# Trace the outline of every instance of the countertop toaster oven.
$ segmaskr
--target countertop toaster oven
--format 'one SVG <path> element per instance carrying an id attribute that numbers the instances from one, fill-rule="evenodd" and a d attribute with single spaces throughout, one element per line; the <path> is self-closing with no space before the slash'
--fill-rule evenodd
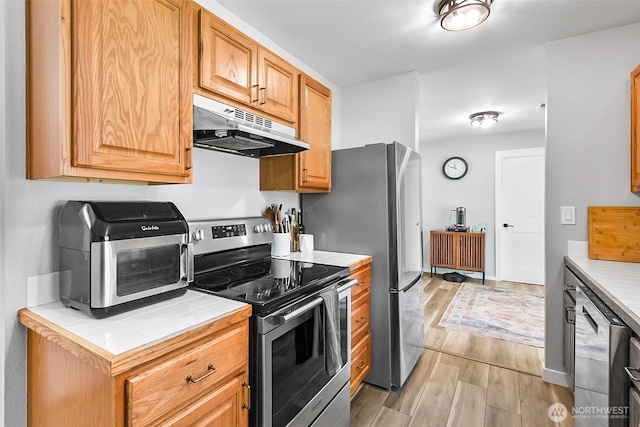
<path id="1" fill-rule="evenodd" d="M 193 259 L 186 220 L 172 202 L 146 201 L 69 201 L 64 205 L 59 218 L 60 279 L 60 300 L 67 306 L 78 309 L 92 317 L 101 318 L 185 294 L 189 282 L 193 280 Z"/>

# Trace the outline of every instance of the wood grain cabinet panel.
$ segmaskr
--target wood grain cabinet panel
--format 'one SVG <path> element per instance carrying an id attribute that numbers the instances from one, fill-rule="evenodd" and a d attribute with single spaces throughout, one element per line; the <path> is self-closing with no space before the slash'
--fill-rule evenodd
<path id="1" fill-rule="evenodd" d="M 195 90 L 204 96 L 219 98 L 223 102 L 235 104 L 249 109 L 258 114 L 273 116 L 291 125 L 296 123 L 298 118 L 298 90 L 299 70 L 218 17 L 199 7 L 196 11 L 197 30 L 195 40 L 197 60 L 196 68 L 198 72 Z"/>
<path id="2" fill-rule="evenodd" d="M 481 233 L 456 232 L 452 231 L 433 230 L 430 233 L 430 257 L 431 273 L 433 274 L 437 267 L 483 272 L 483 284 L 485 275 L 485 234 Z"/>
<path id="3" fill-rule="evenodd" d="M 370 289 L 371 283 L 371 269 L 370 265 L 367 265 L 352 272 L 351 271 L 350 277 L 357 280 L 357 284 L 351 288 L 352 300 L 355 300 L 357 296 L 361 293 L 366 291 Z"/>
<path id="4" fill-rule="evenodd" d="M 257 72 L 256 68 L 258 45 L 254 41 L 225 22 L 203 9 L 197 11 L 199 18 L 199 59 L 198 63 L 199 71 L 197 82 L 201 88 L 214 92 L 248 105 L 253 105 L 257 100 Z"/>
<path id="5" fill-rule="evenodd" d="M 329 192 L 331 188 L 331 132 L 332 102 L 331 91 L 327 88 L 308 76 L 302 74 L 300 78 L 300 91 L 298 131 L 298 138 L 310 144 L 310 149 L 293 155 L 289 155 L 266 157 L 260 158 L 260 190 L 265 191 L 291 190 L 299 192 Z"/>
<path id="6" fill-rule="evenodd" d="M 29 0 L 27 4 L 28 97 L 28 177 L 32 179 L 72 177 L 175 183 L 191 183 L 192 84 L 191 31 L 191 0 L 123 0 L 119 1 Z"/>
<path id="7" fill-rule="evenodd" d="M 193 426 L 204 427 L 227 427 L 231 426 L 242 427 L 248 426 L 247 405 L 250 400 L 248 384 L 248 374 L 243 374 L 218 387 L 212 392 L 192 404 L 188 408 L 172 417 L 159 423 L 158 426 L 185 427 Z"/>
<path id="8" fill-rule="evenodd" d="M 357 297 L 352 300 L 352 343 L 357 341 L 370 330 L 370 290 L 368 289 L 364 292 L 360 293 Z"/>
<path id="9" fill-rule="evenodd" d="M 241 371 L 248 353 L 248 346 L 246 338 L 247 331 L 242 328 L 232 328 L 201 346 L 193 349 L 126 380 L 127 394 L 128 424 L 132 426 L 147 426 L 169 409 L 182 406 L 206 392 L 233 373 Z"/>
<path id="10" fill-rule="evenodd" d="M 29 426 L 221 426 L 247 427 L 251 396 L 248 381 L 248 318 L 251 312 L 243 310 L 203 325 L 197 329 L 148 347 L 140 347 L 114 357 L 126 363 L 126 368 L 118 367 L 115 372 L 106 372 L 99 368 L 102 358 L 114 356 L 92 345 L 86 346 L 50 327 L 47 323 L 41 323 L 24 314 L 19 320 L 28 326 L 27 343 L 27 417 Z"/>
<path id="11" fill-rule="evenodd" d="M 350 393 L 353 394 L 357 389 L 371 369 L 371 334 L 368 333 L 352 347 L 351 360 L 350 387 Z"/>
<path id="12" fill-rule="evenodd" d="M 371 369 L 371 347 L 370 318 L 371 314 L 370 307 L 371 267 L 369 263 L 350 272 L 350 276 L 358 281 L 358 284 L 352 287 L 351 318 L 352 331 L 351 336 L 351 364 L 350 393 L 354 393 L 362 382 Z"/>
<path id="13" fill-rule="evenodd" d="M 631 102 L 630 111 L 631 113 L 630 122 L 631 136 L 630 134 L 631 150 L 631 191 L 636 192 L 640 191 L 640 111 L 640 65 L 631 72 L 630 79 L 631 86 L 630 90 L 631 96 Z"/>

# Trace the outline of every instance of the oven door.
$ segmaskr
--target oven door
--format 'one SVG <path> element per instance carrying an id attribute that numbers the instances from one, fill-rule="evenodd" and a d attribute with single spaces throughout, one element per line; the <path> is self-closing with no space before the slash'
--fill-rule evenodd
<path id="1" fill-rule="evenodd" d="M 187 234 L 179 234 L 91 243 L 91 287 L 90 304 L 92 308 L 105 308 L 186 287 L 193 278 L 193 260 Z"/>
<path id="2" fill-rule="evenodd" d="M 340 363 L 335 363 L 328 354 L 324 336 L 325 308 L 321 298 L 314 296 L 286 315 L 274 316 L 275 322 L 281 325 L 258 337 L 258 386 L 259 390 L 258 405 L 258 424 L 267 427 L 278 427 L 290 425 L 310 425 L 334 399 L 343 395 L 338 392 L 348 383 L 350 374 L 351 299 L 350 286 L 339 294 L 339 331 L 335 331 L 339 336 Z"/>

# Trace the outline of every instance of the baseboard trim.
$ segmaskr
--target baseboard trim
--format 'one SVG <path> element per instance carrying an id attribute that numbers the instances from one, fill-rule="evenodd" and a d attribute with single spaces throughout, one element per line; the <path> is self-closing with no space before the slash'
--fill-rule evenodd
<path id="1" fill-rule="evenodd" d="M 560 371 L 543 368 L 542 377 L 543 381 L 565 387 L 570 387 L 570 383 L 568 377 L 564 371 Z"/>

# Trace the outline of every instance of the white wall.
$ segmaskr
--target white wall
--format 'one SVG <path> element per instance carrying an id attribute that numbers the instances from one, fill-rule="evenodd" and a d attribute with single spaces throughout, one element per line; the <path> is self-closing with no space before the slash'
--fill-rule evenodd
<path id="1" fill-rule="evenodd" d="M 547 45 L 547 122 L 545 238 L 546 264 L 546 307 L 545 370 L 543 376 L 547 381 L 560 382 L 563 377 L 562 359 L 563 285 L 562 278 L 563 256 L 567 254 L 568 240 L 587 241 L 587 205 L 640 205 L 640 199 L 629 191 L 630 90 L 629 74 L 640 62 L 640 23 L 613 29 L 552 42 Z M 560 206 L 576 206 L 576 226 L 559 225 Z"/>
<path id="2" fill-rule="evenodd" d="M 266 205 L 272 203 L 283 203 L 284 207 L 297 206 L 299 198 L 295 192 L 259 192 L 259 164 L 257 160 L 197 149 L 193 151 L 194 173 L 194 184 L 155 186 L 26 180 L 25 55 L 25 0 L 0 1 L 0 33 L 3 39 L 0 48 L 0 81 L 4 83 L 0 88 L 0 163 L 0 270 L 0 342 L 3 348 L 0 392 L 4 403 L 0 415 L 0 425 L 13 426 L 26 425 L 26 331 L 16 320 L 17 311 L 26 305 L 26 280 L 37 283 L 43 276 L 58 270 L 57 229 L 57 214 L 65 201 L 72 199 L 132 200 L 137 199 L 151 199 L 174 200 L 187 219 L 259 215 Z M 331 88 L 336 105 L 333 118 L 334 140 L 339 138 L 340 111 L 339 107 L 340 89 L 294 58 L 260 34 L 252 30 L 212 1 L 208 1 L 207 6 L 229 21 L 314 78 Z"/>
<path id="3" fill-rule="evenodd" d="M 519 132 L 482 135 L 482 129 L 478 129 L 478 137 L 428 142 L 421 142 L 420 149 L 423 165 L 423 201 L 424 259 L 423 264 L 426 271 L 430 268 L 429 230 L 442 229 L 451 224 L 451 210 L 459 206 L 466 207 L 468 225 L 485 223 L 488 227 L 485 244 L 485 252 L 486 278 L 494 278 L 495 272 L 495 152 L 503 150 L 543 147 L 545 143 L 544 131 Z M 466 176 L 459 180 L 446 179 L 442 171 L 442 166 L 445 160 L 453 156 L 460 156 L 467 161 L 469 168 Z M 481 278 L 483 274 L 470 272 L 460 271 L 470 277 Z"/>
<path id="4" fill-rule="evenodd" d="M 350 148 L 375 143 L 397 141 L 412 149 L 418 151 L 418 117 L 419 77 L 416 72 L 408 73 L 345 88 L 341 90 L 342 100 L 341 135 L 339 144 L 334 145 L 333 149 Z"/>

